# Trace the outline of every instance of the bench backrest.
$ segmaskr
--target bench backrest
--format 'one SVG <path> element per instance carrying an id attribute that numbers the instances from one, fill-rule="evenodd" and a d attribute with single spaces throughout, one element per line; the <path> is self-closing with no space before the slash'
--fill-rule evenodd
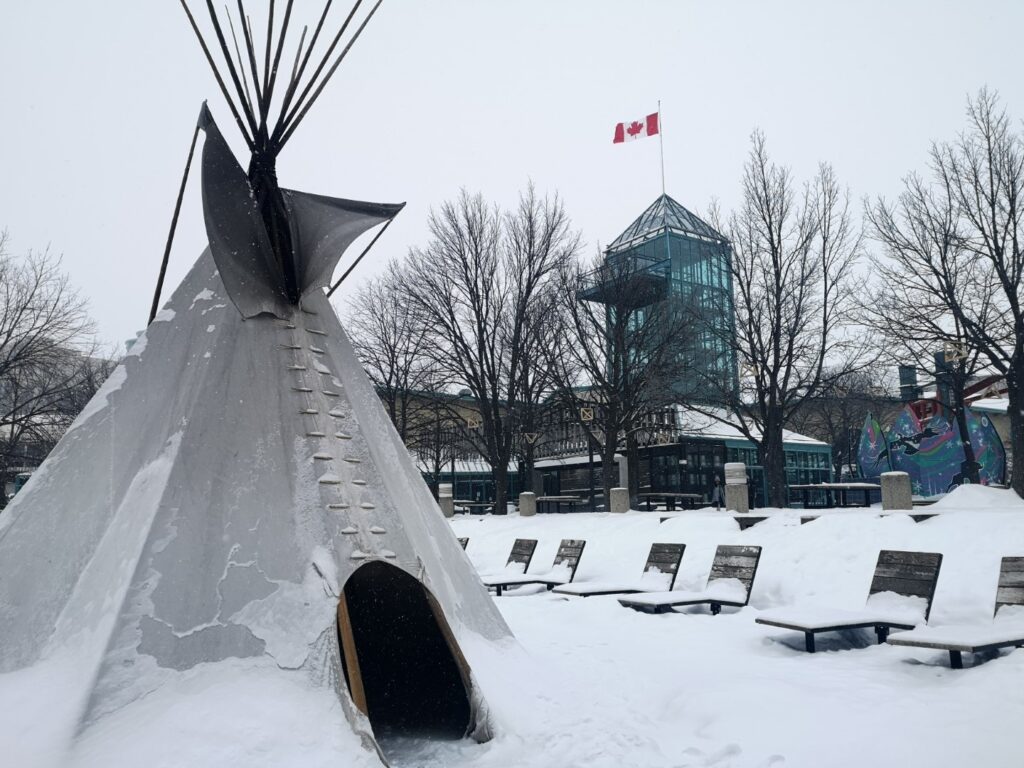
<path id="1" fill-rule="evenodd" d="M 744 605 L 749 602 L 750 594 L 759 563 L 762 548 L 758 546 L 728 545 L 721 545 L 717 548 L 709 576 L 708 583 L 720 579 L 735 579 L 741 582 L 745 589 L 746 598 Z"/>
<path id="2" fill-rule="evenodd" d="M 458 540 L 463 550 L 465 550 L 467 547 L 469 539 L 468 537 L 459 537 Z"/>
<path id="3" fill-rule="evenodd" d="M 685 550 L 685 544 L 663 543 L 653 543 L 643 570 L 644 574 L 655 570 L 660 573 L 669 575 L 670 579 L 666 588 L 669 592 L 673 589 L 680 563 Z"/>
<path id="4" fill-rule="evenodd" d="M 527 572 L 537 545 L 537 540 L 531 539 L 516 539 L 511 550 L 506 566 L 510 565 L 514 563 L 519 563 L 523 565 L 523 573 Z"/>
<path id="5" fill-rule="evenodd" d="M 1005 557 L 1002 558 L 995 605 L 996 614 L 1003 605 L 1024 605 L 1024 557 Z"/>
<path id="6" fill-rule="evenodd" d="M 585 540 L 562 539 L 553 562 L 553 569 L 563 565 L 568 566 L 570 571 L 569 579 L 570 583 L 574 577 L 579 564 L 586 542 Z"/>
<path id="7" fill-rule="evenodd" d="M 868 596 L 883 592 L 892 592 L 903 596 L 922 597 L 927 601 L 923 620 L 928 621 L 930 610 L 943 557 L 941 553 L 914 552 L 890 550 L 880 550 Z"/>

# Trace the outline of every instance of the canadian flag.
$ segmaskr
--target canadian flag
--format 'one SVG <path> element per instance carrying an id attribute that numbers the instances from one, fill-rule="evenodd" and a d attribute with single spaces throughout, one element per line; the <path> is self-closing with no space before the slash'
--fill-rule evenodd
<path id="1" fill-rule="evenodd" d="M 659 115 L 657 112 L 647 116 L 644 120 L 636 120 L 629 122 L 617 124 L 614 134 L 613 143 L 620 143 L 645 137 L 659 134 Z"/>

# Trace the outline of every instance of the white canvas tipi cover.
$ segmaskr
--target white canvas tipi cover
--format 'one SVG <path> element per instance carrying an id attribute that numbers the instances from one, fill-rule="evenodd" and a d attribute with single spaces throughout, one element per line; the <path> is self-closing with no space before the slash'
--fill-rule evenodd
<path id="1" fill-rule="evenodd" d="M 215 765 L 221 740 L 254 739 L 250 765 L 272 764 L 324 751 L 346 755 L 344 765 L 380 765 L 370 723 L 354 706 L 346 681 L 337 623 L 338 597 L 364 573 L 361 595 L 351 594 L 370 654 L 384 641 L 370 627 L 379 616 L 388 639 L 407 628 L 424 638 L 384 652 L 404 657 L 367 659 L 365 673 L 387 686 L 392 663 L 435 668 L 432 654 L 444 645 L 457 665 L 469 698 L 468 729 L 486 737 L 489 718 L 471 669 L 483 656 L 498 654 L 510 635 L 393 428 L 322 289 L 309 291 L 283 318 L 265 314 L 245 320 L 228 296 L 208 250 L 50 456 L 0 518 L 0 686 L 6 749 L 15 749 L 14 765 L 195 765 L 200 756 Z M 398 595 L 404 578 L 428 589 L 436 622 L 415 622 Z M 422 681 L 426 710 L 442 707 L 447 694 Z M 193 723 L 210 716 L 209 745 Z M 189 738 L 177 726 L 187 718 Z"/>

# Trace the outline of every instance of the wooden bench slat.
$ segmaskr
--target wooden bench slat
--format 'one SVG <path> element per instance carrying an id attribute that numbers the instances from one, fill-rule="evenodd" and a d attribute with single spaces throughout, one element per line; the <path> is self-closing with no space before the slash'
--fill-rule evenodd
<path id="1" fill-rule="evenodd" d="M 650 554 L 648 560 L 660 557 L 674 558 L 682 548 L 686 547 L 684 544 L 653 543 L 651 546 Z"/>
<path id="2" fill-rule="evenodd" d="M 1024 605 L 1024 587 L 1010 587 L 1001 586 L 997 589 L 996 602 L 1000 605 Z"/>
<path id="3" fill-rule="evenodd" d="M 716 555 L 720 552 L 723 557 L 731 557 L 744 556 L 748 557 L 759 558 L 761 553 L 761 547 L 754 545 L 720 545 L 717 550 Z"/>
<path id="4" fill-rule="evenodd" d="M 753 579 L 756 573 L 757 567 L 739 568 L 740 567 L 721 568 L 713 565 L 710 572 L 709 578 L 713 580 L 733 578 L 745 583 Z"/>
<path id="5" fill-rule="evenodd" d="M 897 578 L 910 580 L 933 581 L 936 571 L 935 567 L 922 566 L 887 564 L 879 564 L 874 571 L 874 578 Z"/>
<path id="6" fill-rule="evenodd" d="M 938 568 L 942 558 L 941 553 L 931 553 L 890 550 L 881 550 L 879 555 L 878 562 L 879 565 L 886 565 L 897 564 L 919 566 L 931 566 Z"/>
<path id="7" fill-rule="evenodd" d="M 903 579 L 892 577 L 876 577 L 872 582 L 870 594 L 876 594 L 882 592 L 891 592 L 905 596 L 930 598 L 934 591 L 934 582 L 926 580 L 914 579 Z"/>
<path id="8" fill-rule="evenodd" d="M 738 567 L 750 567 L 759 559 L 755 556 L 753 557 L 744 555 L 742 556 L 730 556 L 718 557 L 717 555 L 714 562 L 720 566 L 727 567 L 733 566 Z"/>

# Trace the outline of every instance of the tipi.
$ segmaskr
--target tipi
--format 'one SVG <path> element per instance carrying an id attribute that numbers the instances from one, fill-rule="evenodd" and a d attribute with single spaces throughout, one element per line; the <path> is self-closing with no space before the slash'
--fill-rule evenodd
<path id="1" fill-rule="evenodd" d="M 289 0 L 277 42 L 268 32 L 266 59 L 271 71 L 259 72 L 248 23 L 242 22 L 251 78 L 229 101 L 253 155 L 248 172 L 242 171 L 204 107 L 203 204 L 210 244 L 153 322 L 0 520 L 0 727 L 10 765 L 254 765 L 321 765 L 323 754 L 346 755 L 341 765 L 381 765 L 383 736 L 418 732 L 486 740 L 492 725 L 473 666 L 494 663 L 511 637 L 380 405 L 324 292 L 342 252 L 360 233 L 393 217 L 400 208 L 316 196 L 277 188 L 274 159 L 336 66 L 326 69 L 339 35 L 303 91 L 302 77 L 327 13 L 294 67 L 277 125 L 266 119 L 291 8 Z M 232 62 L 219 21 L 208 5 L 234 83 L 246 62 Z"/>

